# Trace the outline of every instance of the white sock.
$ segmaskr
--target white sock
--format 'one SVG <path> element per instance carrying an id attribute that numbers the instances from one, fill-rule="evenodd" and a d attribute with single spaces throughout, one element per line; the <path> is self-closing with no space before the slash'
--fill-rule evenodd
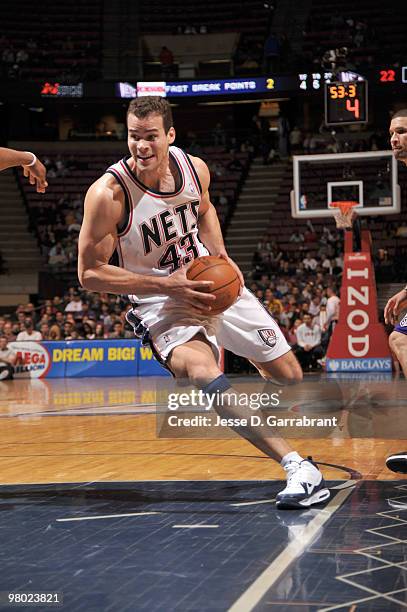
<path id="1" fill-rule="evenodd" d="M 292 461 L 294 461 L 298 463 L 302 463 L 300 462 L 304 460 L 303 459 L 296 451 L 291 451 L 284 456 L 280 462 L 282 467 L 284 468 L 286 464 Z"/>

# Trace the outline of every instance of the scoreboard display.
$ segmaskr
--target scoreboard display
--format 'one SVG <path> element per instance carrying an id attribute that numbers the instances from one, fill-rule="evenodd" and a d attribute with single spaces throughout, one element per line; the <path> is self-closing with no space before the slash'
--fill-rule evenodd
<path id="1" fill-rule="evenodd" d="M 367 81 L 361 80 L 350 82 L 334 82 L 325 84 L 325 124 L 329 126 L 366 123 L 368 120 L 368 106 Z"/>

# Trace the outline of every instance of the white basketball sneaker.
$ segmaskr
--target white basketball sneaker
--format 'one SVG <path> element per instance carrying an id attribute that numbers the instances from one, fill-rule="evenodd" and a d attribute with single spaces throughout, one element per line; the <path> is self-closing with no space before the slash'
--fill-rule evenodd
<path id="1" fill-rule="evenodd" d="M 281 509 L 302 508 L 323 502 L 329 499 L 330 492 L 326 485 L 321 473 L 311 457 L 300 462 L 293 461 L 289 461 L 284 468 L 287 473 L 287 484 L 284 490 L 279 493 L 276 498 L 276 506 Z"/>

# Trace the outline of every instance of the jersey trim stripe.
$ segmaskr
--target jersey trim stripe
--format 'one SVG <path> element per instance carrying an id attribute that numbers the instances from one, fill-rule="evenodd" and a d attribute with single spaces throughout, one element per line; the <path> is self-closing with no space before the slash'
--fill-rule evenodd
<path id="1" fill-rule="evenodd" d="M 119 236 L 118 243 L 118 251 L 119 257 L 120 267 L 124 268 L 124 259 L 121 246 L 121 240 Z"/>
<path id="2" fill-rule="evenodd" d="M 180 187 L 177 191 L 173 192 L 156 192 L 148 188 L 140 182 L 128 166 L 126 157 L 120 161 L 120 165 L 126 174 L 139 189 L 144 192 L 155 198 L 160 199 L 166 199 L 175 197 L 179 195 L 184 190 L 185 186 L 185 175 L 182 166 L 178 161 L 175 155 L 170 150 L 169 155 L 172 157 L 176 164 L 177 169 L 182 179 L 182 183 Z"/>
<path id="3" fill-rule="evenodd" d="M 201 196 L 203 192 L 201 183 L 197 172 L 188 154 L 181 150 L 182 155 L 184 156 L 188 166 L 190 168 L 192 176 L 193 179 L 196 187 Z"/>
<path id="4" fill-rule="evenodd" d="M 129 189 L 120 175 L 115 169 L 111 168 L 105 172 L 112 174 L 115 178 L 122 188 L 124 193 L 125 198 L 126 218 L 124 222 L 119 226 L 117 228 L 118 233 L 118 237 L 122 237 L 126 235 L 130 230 L 132 222 L 133 214 L 133 205 L 131 195 Z"/>

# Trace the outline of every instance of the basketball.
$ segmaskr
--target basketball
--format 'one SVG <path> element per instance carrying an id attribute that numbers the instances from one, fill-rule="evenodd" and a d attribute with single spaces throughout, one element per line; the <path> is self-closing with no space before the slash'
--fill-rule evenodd
<path id="1" fill-rule="evenodd" d="M 232 305 L 238 297 L 241 285 L 236 270 L 225 260 L 216 256 L 203 256 L 196 259 L 187 270 L 187 278 L 190 280 L 211 281 L 215 282 L 209 292 L 215 295 L 216 299 L 211 305 L 210 316 L 222 313 Z"/>

